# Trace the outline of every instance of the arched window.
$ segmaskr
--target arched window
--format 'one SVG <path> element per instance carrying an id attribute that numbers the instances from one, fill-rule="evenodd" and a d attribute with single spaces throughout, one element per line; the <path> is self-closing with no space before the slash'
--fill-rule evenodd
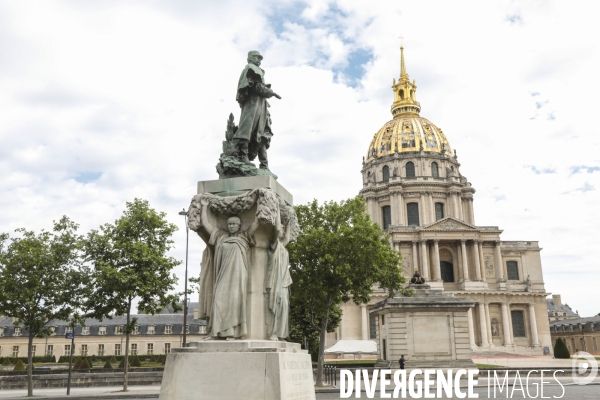
<path id="1" fill-rule="evenodd" d="M 419 212 L 418 203 L 408 203 L 407 205 L 408 225 L 411 226 L 419 226 Z"/>
<path id="2" fill-rule="evenodd" d="M 506 264 L 507 270 L 508 280 L 519 280 L 518 265 L 519 264 L 515 261 L 507 261 Z"/>
<path id="3" fill-rule="evenodd" d="M 383 206 L 382 209 L 382 213 L 383 229 L 385 230 L 389 229 L 389 228 L 391 224 L 391 207 L 389 206 Z"/>
<path id="4" fill-rule="evenodd" d="M 437 178 L 439 178 L 439 171 L 438 164 L 435 162 L 434 161 L 431 165 L 432 175 L 432 177 Z"/>
<path id="5" fill-rule="evenodd" d="M 388 182 L 389 180 L 390 173 L 389 172 L 389 168 L 386 164 L 386 166 L 384 166 L 382 170 L 383 180 L 384 182 Z"/>
<path id="6" fill-rule="evenodd" d="M 440 265 L 441 274 L 443 282 L 454 282 L 453 265 L 453 264 L 447 261 L 442 261 L 441 260 Z"/>
<path id="7" fill-rule="evenodd" d="M 406 177 L 409 178 L 414 178 L 415 176 L 415 167 L 413 162 L 410 162 L 406 163 Z"/>
<path id="8" fill-rule="evenodd" d="M 404 91 L 401 89 L 399 92 L 400 99 L 403 100 L 404 100 Z"/>
<path id="9" fill-rule="evenodd" d="M 435 203 L 435 209 L 436 221 L 444 218 L 444 204 L 442 203 Z"/>

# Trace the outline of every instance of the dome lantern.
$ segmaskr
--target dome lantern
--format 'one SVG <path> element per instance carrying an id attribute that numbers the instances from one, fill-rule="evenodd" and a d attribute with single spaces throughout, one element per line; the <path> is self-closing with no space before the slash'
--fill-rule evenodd
<path id="1" fill-rule="evenodd" d="M 419 114 L 420 110 L 420 104 L 416 100 L 416 90 L 417 88 L 415 79 L 411 82 L 407 73 L 404 58 L 403 48 L 401 45 L 400 50 L 401 54 L 400 77 L 398 83 L 394 78 L 392 88 L 394 92 L 394 102 L 391 108 L 392 115 L 396 118 L 404 114 Z"/>

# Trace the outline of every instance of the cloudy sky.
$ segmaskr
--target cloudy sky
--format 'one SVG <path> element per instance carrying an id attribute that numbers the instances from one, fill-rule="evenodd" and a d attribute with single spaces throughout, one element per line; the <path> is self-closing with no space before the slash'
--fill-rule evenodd
<path id="1" fill-rule="evenodd" d="M 136 197 L 148 199 L 154 208 L 167 212 L 169 220 L 180 225 L 173 255 L 183 260 L 185 251 L 183 220 L 176 212 L 187 206 L 199 180 L 218 179 L 215 170 L 229 112 L 240 118 L 234 92 L 249 49 L 262 52 L 266 79 L 284 99 L 271 101 L 274 133 L 270 155 L 270 166 L 298 203 L 347 199 L 361 189 L 360 162 L 374 133 L 390 118 L 392 79 L 399 76 L 399 36 L 403 35 L 408 74 L 417 81 L 422 115 L 444 130 L 462 165 L 461 171 L 475 187 L 476 224 L 501 226 L 504 240 L 539 240 L 547 292 L 560 293 L 565 301 L 585 317 L 600 312 L 597 299 L 600 265 L 594 255 L 600 239 L 600 152 L 597 117 L 600 63 L 599 34 L 593 2 L 517 1 L 246 1 L 19 1 L 0 1 L 0 232 L 10 232 L 16 228 L 43 229 L 65 214 L 80 223 L 83 232 L 118 218 L 127 202 Z M 203 244 L 198 237 L 190 237 L 190 274 L 197 274 Z"/>

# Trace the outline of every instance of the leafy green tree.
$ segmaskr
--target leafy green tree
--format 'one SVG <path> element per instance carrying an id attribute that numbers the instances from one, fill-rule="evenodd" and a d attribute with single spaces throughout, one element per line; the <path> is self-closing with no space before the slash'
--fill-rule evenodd
<path id="1" fill-rule="evenodd" d="M 27 365 L 28 396 L 33 396 L 32 366 L 32 349 L 33 339 L 47 336 L 51 334 L 48 323 L 53 320 L 66 320 L 78 307 L 82 300 L 81 293 L 85 293 L 86 271 L 82 265 L 81 238 L 76 232 L 79 226 L 64 216 L 54 226 L 52 232 L 43 230 L 39 234 L 23 229 L 17 229 L 18 236 L 10 238 L 8 234 L 0 234 L 0 314 L 15 318 L 15 325 L 22 326 L 28 335 L 28 361 Z"/>
<path id="2" fill-rule="evenodd" d="M 158 212 L 151 208 L 146 200 L 136 199 L 132 202 L 127 202 L 123 215 L 113 224 L 106 224 L 88 234 L 85 245 L 87 258 L 93 266 L 96 285 L 94 292 L 90 297 L 90 302 L 93 306 L 92 317 L 100 320 L 114 316 L 126 315 L 125 332 L 126 336 L 125 355 L 123 363 L 124 373 L 123 391 L 128 391 L 128 374 L 130 334 L 134 331 L 138 319 L 131 317 L 133 299 L 138 299 L 138 311 L 153 314 L 170 305 L 176 311 L 180 310 L 178 295 L 168 294 L 174 290 L 177 279 L 171 270 L 181 262 L 166 254 L 171 250 L 173 242 L 172 235 L 177 229 L 176 225 L 168 223 L 164 212 Z"/>
<path id="3" fill-rule="evenodd" d="M 339 306 L 351 300 L 356 304 L 368 303 L 375 286 L 387 290 L 390 296 L 405 292 L 402 286 L 404 279 L 401 275 L 400 254 L 391 249 L 388 235 L 376 224 L 371 222 L 362 197 L 358 196 L 342 202 L 326 202 L 320 206 L 315 199 L 312 203 L 295 207 L 300 227 L 300 231 L 297 241 L 288 245 L 290 256 L 290 272 L 294 283 L 291 291 L 293 305 L 304 304 L 306 317 L 291 323 L 302 325 L 301 331 L 307 332 L 310 328 L 319 334 L 317 377 L 316 385 L 322 386 L 325 338 L 327 331 L 332 329 L 331 322 L 337 325 L 340 318 L 332 319 L 332 314 L 340 313 Z"/>
<path id="4" fill-rule="evenodd" d="M 108 360 L 107 360 L 103 367 L 103 369 L 113 369 L 111 362 Z"/>
<path id="5" fill-rule="evenodd" d="M 555 344 L 554 351 L 554 356 L 555 358 L 566 359 L 570 359 L 571 357 L 570 353 L 565 343 L 562 338 L 558 338 Z"/>

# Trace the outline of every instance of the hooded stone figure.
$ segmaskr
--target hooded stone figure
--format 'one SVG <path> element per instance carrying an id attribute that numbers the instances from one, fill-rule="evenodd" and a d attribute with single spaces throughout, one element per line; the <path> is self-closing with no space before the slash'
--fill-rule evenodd
<path id="1" fill-rule="evenodd" d="M 264 77 L 264 71 L 260 67 L 262 57 L 258 51 L 249 51 L 248 56 L 248 63 L 242 72 L 239 79 L 236 99 L 241 108 L 241 115 L 238 128 L 233 137 L 237 147 L 240 160 L 246 162 L 253 160 L 258 156 L 260 163 L 260 168 L 268 169 L 267 150 L 270 146 L 272 136 L 270 115 L 268 111 L 269 104 L 266 99 L 271 97 L 282 98 L 271 90 L 271 84 L 265 84 Z"/>

